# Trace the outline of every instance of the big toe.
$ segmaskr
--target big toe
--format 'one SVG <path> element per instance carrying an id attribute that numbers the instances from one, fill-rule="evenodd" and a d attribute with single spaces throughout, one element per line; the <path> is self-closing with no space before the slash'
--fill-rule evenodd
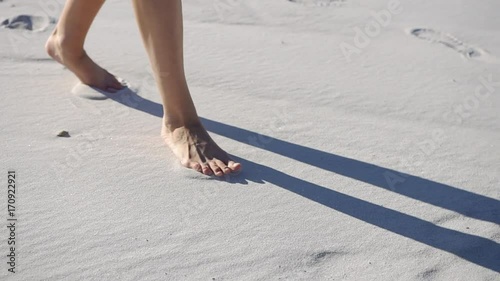
<path id="1" fill-rule="evenodd" d="M 233 172 L 237 172 L 241 171 L 242 167 L 240 163 L 235 162 L 231 160 L 231 161 L 228 162 L 228 166 L 231 170 Z"/>

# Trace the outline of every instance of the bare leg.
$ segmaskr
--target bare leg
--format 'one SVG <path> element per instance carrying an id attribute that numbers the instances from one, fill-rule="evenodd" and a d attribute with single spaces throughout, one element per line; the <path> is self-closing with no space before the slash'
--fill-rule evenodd
<path id="1" fill-rule="evenodd" d="M 213 173 L 218 176 L 239 170 L 241 165 L 230 160 L 226 152 L 221 149 L 211 138 L 201 123 L 199 119 L 186 82 L 183 61 L 183 28 L 181 0 L 133 0 L 137 20 L 154 73 L 155 77 L 163 102 L 164 111 L 162 135 L 168 145 L 179 159 L 183 165 L 208 175 Z"/>
<path id="2" fill-rule="evenodd" d="M 84 50 L 84 42 L 89 29 L 96 15 L 103 4 L 105 0 L 68 0 L 65 5 L 62 14 L 56 27 L 46 44 L 46 49 L 49 55 L 57 61 L 64 65 L 76 75 L 80 79 L 82 83 L 95 87 L 102 90 L 107 90 L 111 91 L 123 88 L 121 84 L 114 76 L 98 65 L 88 56 Z"/>

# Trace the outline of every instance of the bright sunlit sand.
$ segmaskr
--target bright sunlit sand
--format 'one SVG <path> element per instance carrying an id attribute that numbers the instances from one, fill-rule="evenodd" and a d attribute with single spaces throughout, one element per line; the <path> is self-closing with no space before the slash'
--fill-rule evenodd
<path id="1" fill-rule="evenodd" d="M 1 277 L 7 280 L 497 280 L 500 269 L 500 17 L 500 1 L 318 0 L 184 1 L 186 74 L 197 109 L 210 135 L 244 167 L 241 173 L 217 179 L 181 167 L 160 137 L 162 107 L 130 1 L 108 0 L 92 26 L 85 48 L 94 60 L 124 81 L 129 87 L 111 95 L 78 83 L 73 74 L 46 55 L 44 45 L 59 16 L 64 1 L 34 1 L 0 0 L 0 132 L 1 156 L 3 229 L 0 233 Z M 15 171 L 15 264 L 10 264 L 8 207 L 8 171 Z"/>

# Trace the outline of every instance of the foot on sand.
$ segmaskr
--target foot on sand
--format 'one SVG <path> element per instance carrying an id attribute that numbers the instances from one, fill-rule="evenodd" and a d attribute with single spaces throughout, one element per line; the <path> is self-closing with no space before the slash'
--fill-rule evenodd
<path id="1" fill-rule="evenodd" d="M 116 77 L 95 63 L 86 53 L 82 48 L 76 48 L 64 43 L 56 34 L 52 34 L 48 40 L 45 47 L 48 54 L 56 61 L 65 66 L 77 76 L 82 83 L 104 91 L 115 92 L 125 87 L 118 81 Z"/>
<path id="2" fill-rule="evenodd" d="M 241 165 L 231 160 L 225 151 L 223 150 L 215 143 L 201 124 L 186 126 L 179 126 L 163 125 L 162 130 L 162 136 L 167 144 L 185 167 L 190 168 L 206 175 L 212 175 L 221 176 L 240 171 Z"/>

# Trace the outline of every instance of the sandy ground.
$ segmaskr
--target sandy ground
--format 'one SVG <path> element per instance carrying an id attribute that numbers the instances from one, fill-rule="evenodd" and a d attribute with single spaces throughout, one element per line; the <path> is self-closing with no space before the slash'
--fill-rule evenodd
<path id="1" fill-rule="evenodd" d="M 216 141 L 244 165 L 244 172 L 218 180 L 181 168 L 159 138 L 162 109 L 129 1 L 108 0 L 92 28 L 85 48 L 96 61 L 128 82 L 129 88 L 115 95 L 105 95 L 78 83 L 71 73 L 47 57 L 42 46 L 57 20 L 64 1 L 23 1 L 3 0 L 0 5 L 0 61 L 0 120 L 1 168 L 3 189 L 0 207 L 4 215 L 0 241 L 2 261 L 0 277 L 9 280 L 500 280 L 500 191 L 499 187 L 500 164 L 500 2 L 495 0 L 391 1 L 320 0 L 184 1 L 186 70 L 192 94 L 204 123 Z M 15 171 L 15 212 L 12 218 L 7 211 L 8 171 Z M 15 274 L 9 272 L 11 231 L 6 226 L 15 221 Z M 69 131 L 69 138 L 56 137 L 61 130 Z"/>

